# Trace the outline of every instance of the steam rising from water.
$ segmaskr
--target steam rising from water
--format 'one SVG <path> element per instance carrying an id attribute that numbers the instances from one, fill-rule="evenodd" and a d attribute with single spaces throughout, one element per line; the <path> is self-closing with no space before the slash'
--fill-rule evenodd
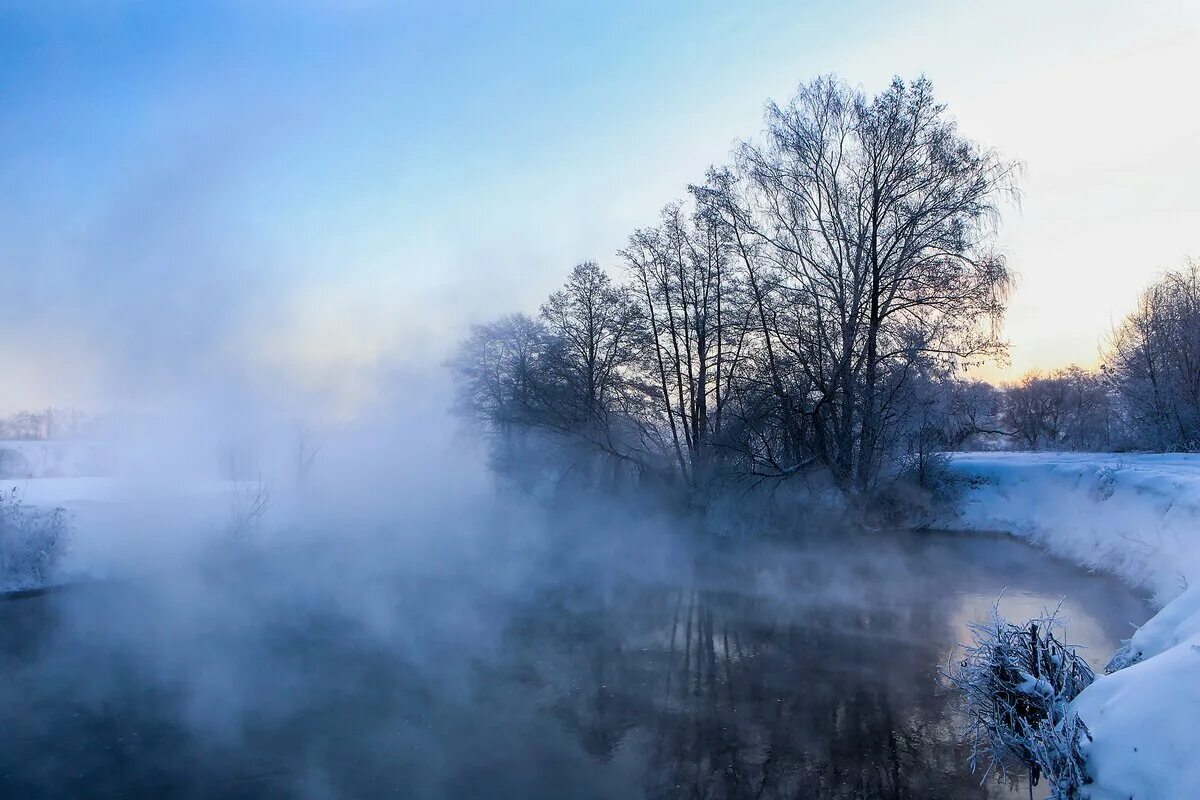
<path id="1" fill-rule="evenodd" d="M 946 697 L 933 675 L 967 619 L 978 618 L 1009 579 L 1021 609 L 1066 588 L 1077 599 L 1067 614 L 1103 658 L 1115 643 L 1114 621 L 1141 613 L 1138 603 L 1112 586 L 1040 559 L 1016 541 L 887 535 L 810 538 L 803 543 L 703 542 L 664 518 L 576 497 L 560 515 L 486 491 L 429 493 L 440 482 L 401 472 L 394 505 L 380 499 L 371 516 L 340 517 L 336 494 L 309 519 L 235 542 L 211 536 L 124 568 L 109 581 L 0 605 L 0 715 L 0 785 L 17 796 L 346 797 L 614 798 L 687 796 L 707 790 L 712 797 L 883 796 L 896 780 L 912 797 L 1005 797 L 1002 787 L 980 787 L 953 736 Z"/>

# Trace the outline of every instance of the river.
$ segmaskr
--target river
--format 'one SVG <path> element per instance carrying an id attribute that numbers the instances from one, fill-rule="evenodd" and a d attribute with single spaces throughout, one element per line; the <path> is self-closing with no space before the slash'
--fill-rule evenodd
<path id="1" fill-rule="evenodd" d="M 1061 602 L 1068 640 L 1083 646 L 1096 669 L 1152 610 L 1120 583 L 1079 570 L 1006 537 L 890 532 L 821 538 L 801 543 L 729 541 L 683 553 L 675 546 L 641 550 L 548 548 L 506 571 L 503 550 L 467 566 L 430 570 L 428 562 L 398 574 L 376 567 L 339 587 L 278 580 L 268 565 L 257 584 L 215 569 L 201 576 L 99 583 L 0 602 L 0 797 L 284 797 L 521 798 L 946 798 L 1027 797 L 1022 783 L 980 785 L 954 732 L 957 721 L 937 670 L 1001 594 L 1001 612 L 1022 619 Z"/>

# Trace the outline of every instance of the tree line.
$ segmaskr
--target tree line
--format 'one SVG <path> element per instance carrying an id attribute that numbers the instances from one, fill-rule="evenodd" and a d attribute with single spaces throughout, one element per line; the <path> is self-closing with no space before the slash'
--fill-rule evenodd
<path id="1" fill-rule="evenodd" d="M 485 424 L 500 455 L 520 461 L 532 439 L 566 448 L 592 465 L 698 490 L 719 483 L 756 484 L 819 471 L 846 495 L 868 494 L 887 476 L 935 451 L 968 447 L 995 436 L 1036 448 L 1053 443 L 1116 443 L 1113 395 L 1121 395 L 1120 424 L 1164 448 L 1200 443 L 1200 357 L 1200 350 L 1195 265 L 1150 290 L 1135 314 L 1114 335 L 1104 373 L 1069 372 L 1030 379 L 1003 391 L 962 377 L 965 368 L 1005 352 L 998 332 L 1013 278 L 994 242 L 1001 210 L 1015 191 L 1019 165 L 961 134 L 927 79 L 900 80 L 873 97 L 831 75 L 804 84 L 786 105 L 768 104 L 762 134 L 736 145 L 727 164 L 714 167 L 680 199 L 666 205 L 656 223 L 632 232 L 611 273 L 593 261 L 579 263 L 535 315 L 516 313 L 474 328 L 454 359 L 461 406 Z"/>
<path id="2" fill-rule="evenodd" d="M 667 204 L 656 224 L 634 231 L 619 253 L 620 281 L 593 262 L 580 263 L 534 317 L 518 313 L 474 329 L 455 360 L 462 402 L 503 441 L 534 429 L 609 457 L 639 474 L 664 477 L 694 488 L 717 481 L 778 479 L 820 468 L 845 492 L 867 492 L 921 425 L 929 385 L 950 380 L 965 363 L 1003 351 L 996 324 L 1003 314 L 1011 278 L 1004 260 L 991 246 L 1003 196 L 1013 190 L 1017 166 L 961 134 L 927 79 L 899 80 L 872 98 L 834 76 L 805 83 L 786 105 L 768 104 L 762 136 L 736 145 L 729 164 L 713 168 L 678 201 Z"/>
<path id="3" fill-rule="evenodd" d="M 1114 330 L 1102 348 L 1099 368 L 1091 370 L 1074 366 L 1042 374 L 1030 374 L 1011 385 L 994 390 L 991 400 L 981 400 L 975 414 L 1010 437 L 1008 446 L 1034 450 L 1048 450 L 1189 452 L 1200 450 L 1200 260 L 1187 260 L 1181 267 L 1168 270 L 1141 293 L 1134 308 Z"/>
<path id="4" fill-rule="evenodd" d="M 42 411 L 32 411 L 24 410 L 0 417 L 0 440 L 44 440 L 70 438 L 77 438 L 89 435 L 100 422 L 74 409 L 63 409 L 50 407 Z"/>

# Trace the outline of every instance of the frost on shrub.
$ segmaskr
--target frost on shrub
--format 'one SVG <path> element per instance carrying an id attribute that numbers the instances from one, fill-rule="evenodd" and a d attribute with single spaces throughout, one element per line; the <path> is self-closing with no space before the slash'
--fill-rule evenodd
<path id="1" fill-rule="evenodd" d="M 66 513 L 63 509 L 43 510 L 24 505 L 16 488 L 0 491 L 0 591 L 44 586 L 49 583 L 65 548 L 67 525 Z"/>
<path id="2" fill-rule="evenodd" d="M 901 458 L 885 476 L 871 498 L 873 514 L 891 524 L 919 528 L 925 528 L 942 520 L 955 508 L 963 494 L 964 482 L 950 467 L 950 457 L 944 453 L 921 453 Z"/>
<path id="3" fill-rule="evenodd" d="M 1036 785 L 1043 774 L 1051 787 L 1051 798 L 1076 798 L 1087 779 L 1081 746 L 1091 738 L 1085 725 L 1069 707 L 1070 702 L 1095 679 L 1093 672 L 1074 647 L 1061 642 L 1053 633 L 1060 624 L 1053 613 L 1020 626 L 1004 621 L 994 609 L 991 621 L 972 625 L 972 642 L 961 661 L 947 669 L 947 677 L 960 692 L 967 734 L 972 743 L 971 768 L 976 769 L 981 758 L 988 763 L 984 778 L 994 770 L 1003 773 L 1016 761 L 1029 768 L 1031 783 Z"/>
<path id="4" fill-rule="evenodd" d="M 1143 655 L 1137 647 L 1129 640 L 1124 640 L 1121 647 L 1117 650 L 1106 665 L 1104 669 L 1105 674 L 1111 674 L 1138 663 L 1142 660 Z"/>

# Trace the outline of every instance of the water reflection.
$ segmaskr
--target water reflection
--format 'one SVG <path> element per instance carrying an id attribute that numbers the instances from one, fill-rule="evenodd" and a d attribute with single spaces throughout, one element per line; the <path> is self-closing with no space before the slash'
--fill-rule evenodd
<path id="1" fill-rule="evenodd" d="M 584 560 L 562 570 L 561 553 L 548 557 L 531 586 L 497 595 L 450 577 L 387 583 L 382 595 L 405 624 L 381 632 L 320 603 L 297 606 L 247 594 L 251 620 L 191 618 L 185 635 L 211 639 L 214 653 L 147 665 L 146 651 L 95 633 L 110 616 L 131 620 L 127 637 L 172 645 L 179 619 L 162 613 L 163 596 L 130 586 L 95 587 L 0 604 L 0 716 L 9 721 L 0 732 L 0 796 L 546 798 L 971 798 L 1026 795 L 1020 786 L 983 785 L 967 770 L 944 688 L 934 676 L 970 619 L 981 617 L 1002 589 L 1013 615 L 1067 598 L 1068 637 L 1093 647 L 1093 662 L 1101 662 L 1148 610 L 1120 586 L 1044 559 L 1012 540 L 890 534 L 795 545 L 727 546 L 649 570 Z M 486 631 L 463 629 L 463 617 L 485 621 Z"/>

